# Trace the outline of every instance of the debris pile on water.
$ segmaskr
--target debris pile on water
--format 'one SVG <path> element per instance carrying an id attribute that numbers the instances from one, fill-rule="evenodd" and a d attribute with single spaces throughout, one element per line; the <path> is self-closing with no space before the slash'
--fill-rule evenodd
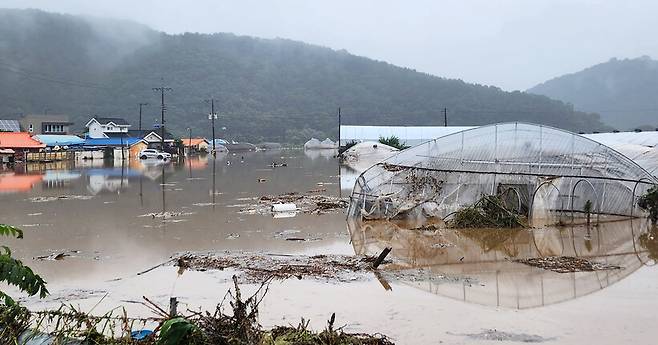
<path id="1" fill-rule="evenodd" d="M 194 214 L 194 212 L 170 211 L 166 211 L 164 212 L 157 212 L 144 214 L 139 216 L 140 217 L 149 217 L 154 218 L 152 219 L 159 218 L 168 219 L 177 217 L 190 215 Z"/>
<path id="2" fill-rule="evenodd" d="M 27 199 L 33 202 L 49 202 L 59 200 L 88 200 L 92 198 L 93 198 L 93 196 L 85 195 L 62 195 L 58 196 L 46 196 L 34 197 Z"/>
<path id="3" fill-rule="evenodd" d="M 282 204 L 295 204 L 298 211 L 311 214 L 322 214 L 342 210 L 348 207 L 348 203 L 347 199 L 324 195 L 315 194 L 317 191 L 310 191 L 306 194 L 294 192 L 286 193 L 278 195 L 264 195 L 256 199 L 257 204 L 246 205 L 247 207 L 241 209 L 239 213 L 250 214 L 267 214 L 271 213 L 273 205 Z"/>
<path id="4" fill-rule="evenodd" d="M 374 258 L 339 255 L 318 255 L 314 256 L 292 255 L 271 255 L 240 252 L 236 253 L 229 252 L 219 255 L 211 253 L 199 254 L 188 253 L 178 256 L 173 264 L 179 268 L 204 271 L 209 270 L 215 270 L 234 269 L 242 273 L 237 276 L 241 282 L 252 283 L 260 282 L 269 277 L 280 279 L 296 278 L 301 279 L 305 277 L 330 281 L 348 282 L 365 278 L 363 274 L 372 270 L 370 265 Z"/>
<path id="5" fill-rule="evenodd" d="M 621 269 L 622 267 L 614 265 L 611 265 L 589 261 L 585 259 L 566 256 L 552 256 L 554 257 L 518 259 L 513 261 L 536 267 L 553 271 L 558 273 L 589 272 L 605 270 Z"/>

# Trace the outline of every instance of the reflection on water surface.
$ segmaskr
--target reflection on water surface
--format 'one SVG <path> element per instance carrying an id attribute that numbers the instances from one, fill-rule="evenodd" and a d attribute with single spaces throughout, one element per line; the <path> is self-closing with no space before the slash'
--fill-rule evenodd
<path id="1" fill-rule="evenodd" d="M 356 253 L 362 255 L 374 255 L 386 247 L 391 247 L 393 256 L 401 261 L 403 267 L 422 269 L 427 274 L 428 280 L 413 285 L 419 288 L 437 294 L 469 302 L 514 308 L 532 308 L 577 298 L 607 287 L 631 274 L 643 265 L 652 265 L 656 256 L 655 248 L 658 238 L 654 236 L 655 230 L 646 219 L 600 223 L 597 227 L 578 226 L 554 227 L 535 229 L 443 229 L 430 232 L 408 229 L 392 222 L 383 221 L 349 222 L 352 242 Z M 548 256 L 576 257 L 623 268 L 586 272 L 558 273 L 545 269 L 533 267 L 514 261 L 520 259 L 549 257 Z M 461 277 L 460 284 L 448 283 L 444 280 L 431 279 L 432 276 Z"/>

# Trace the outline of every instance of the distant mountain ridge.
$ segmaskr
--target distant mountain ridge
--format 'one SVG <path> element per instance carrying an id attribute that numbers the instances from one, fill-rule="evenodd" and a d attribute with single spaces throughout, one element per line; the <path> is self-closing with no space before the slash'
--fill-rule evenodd
<path id="1" fill-rule="evenodd" d="M 552 79 L 527 90 L 527 92 L 546 96 L 573 104 L 577 110 L 601 113 L 602 121 L 621 130 L 633 129 L 641 126 L 655 129 L 658 125 L 658 61 L 646 56 L 633 59 L 618 59 L 614 58 L 581 71 Z"/>
<path id="2" fill-rule="evenodd" d="M 124 118 L 136 126 L 139 103 L 150 102 L 144 111 L 144 128 L 159 121 L 159 96 L 151 89 L 164 83 L 174 89 L 166 94 L 167 108 L 166 125 L 174 134 L 185 135 L 190 127 L 195 135 L 210 135 L 208 116 L 210 106 L 203 101 L 213 96 L 218 114 L 217 136 L 239 140 L 293 142 L 299 143 L 311 138 L 335 138 L 337 134 L 337 108 L 341 106 L 343 123 L 369 125 L 443 125 L 442 109 L 447 108 L 449 125 L 477 125 L 508 121 L 534 122 L 577 131 L 593 131 L 605 128 L 596 115 L 575 111 L 569 105 L 545 97 L 446 79 L 331 49 L 283 39 L 261 39 L 224 33 L 168 35 L 131 22 L 48 13 L 36 10 L 0 10 L 0 118 L 11 118 L 23 113 L 67 113 L 79 130 L 92 115 Z"/>

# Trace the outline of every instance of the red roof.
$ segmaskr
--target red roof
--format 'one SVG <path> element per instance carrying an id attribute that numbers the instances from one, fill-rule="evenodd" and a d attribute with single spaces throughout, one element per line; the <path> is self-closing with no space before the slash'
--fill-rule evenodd
<path id="1" fill-rule="evenodd" d="M 25 132 L 0 132 L 0 148 L 23 149 L 29 149 L 42 148 L 46 147 L 46 145 L 32 138 L 29 133 Z"/>
<path id="2" fill-rule="evenodd" d="M 202 143 L 206 142 L 206 139 L 204 138 L 192 138 L 191 140 L 188 138 L 182 140 L 185 147 L 186 146 L 197 146 Z"/>

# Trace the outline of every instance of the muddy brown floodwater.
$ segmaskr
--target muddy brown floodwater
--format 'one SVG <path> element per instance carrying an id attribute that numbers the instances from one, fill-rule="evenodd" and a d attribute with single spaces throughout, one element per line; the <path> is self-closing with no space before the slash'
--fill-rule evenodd
<path id="1" fill-rule="evenodd" d="M 290 192 L 319 194 L 333 198 L 347 197 L 357 172 L 339 167 L 333 151 L 307 152 L 286 150 L 218 156 L 216 160 L 200 158 L 166 164 L 135 162 L 100 163 L 36 165 L 0 172 L 0 221 L 24 228 L 25 239 L 8 242 L 16 254 L 48 280 L 49 298 L 23 298 L 31 309 L 46 309 L 68 302 L 99 314 L 121 305 L 132 315 L 150 316 L 150 311 L 138 303 L 144 295 L 164 306 L 171 296 L 178 296 L 182 309 L 211 309 L 226 295 L 234 269 L 180 271 L 174 265 L 163 265 L 143 274 L 137 274 L 185 252 L 286 257 L 373 255 L 390 246 L 392 263 L 384 264 L 378 277 L 368 271 L 351 279 L 349 271 L 341 273 L 341 280 L 307 277 L 273 281 L 263 303 L 260 318 L 262 325 L 296 324 L 301 317 L 310 318 L 312 327 L 322 328 L 333 311 L 338 323 L 350 331 L 387 333 L 397 344 L 488 343 L 514 344 L 521 342 L 575 344 L 656 343 L 655 312 L 658 308 L 658 270 L 653 267 L 658 257 L 658 233 L 643 220 L 613 222 L 590 228 L 584 226 L 522 230 L 413 230 L 411 226 L 389 222 L 346 222 L 344 212 L 264 214 L 250 211 L 262 195 L 279 195 Z M 573 266 L 562 273 L 549 269 L 557 263 L 538 259 L 554 256 L 563 257 Z M 284 167 L 270 168 L 271 162 L 288 164 Z M 253 284 L 244 286 L 246 293 L 257 288 Z"/>

